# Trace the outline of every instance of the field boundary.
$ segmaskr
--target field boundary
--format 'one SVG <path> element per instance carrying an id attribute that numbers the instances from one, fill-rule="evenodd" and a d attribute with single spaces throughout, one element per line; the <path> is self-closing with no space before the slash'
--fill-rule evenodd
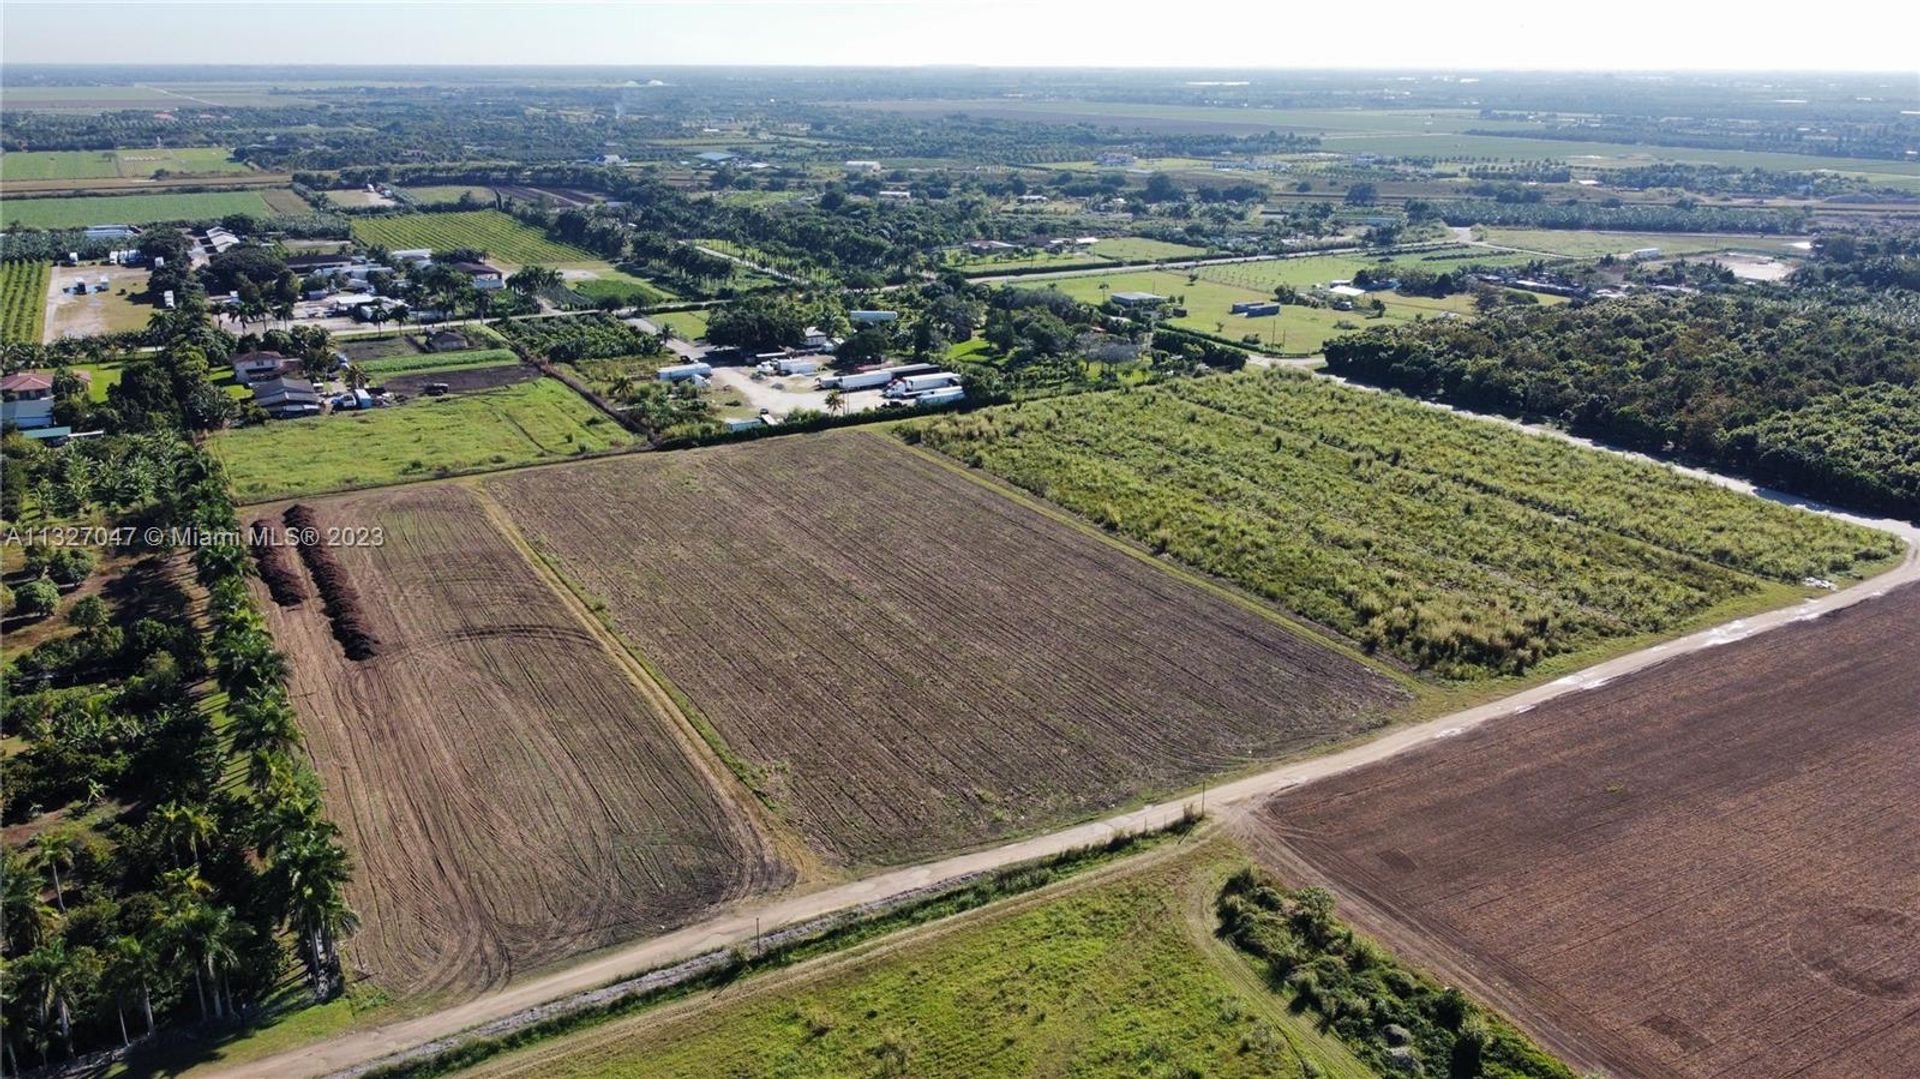
<path id="1" fill-rule="evenodd" d="M 1395 681 L 1414 694 L 1418 701 L 1436 688 L 1405 668 L 1382 657 L 1369 656 L 1343 636 L 1246 593 L 1231 584 L 1165 558 L 992 475 L 917 444 L 896 438 L 906 449 L 954 473 L 1061 524 L 1065 524 L 1171 576 L 1254 613 L 1296 635 L 1327 648 Z"/>
<path id="2" fill-rule="evenodd" d="M 636 1015 L 663 1021 L 721 1002 L 715 994 L 744 978 L 754 979 L 742 994 L 762 994 L 818 974 L 968 928 L 979 914 L 1006 915 L 1148 869 L 1181 854 L 1206 849 L 1181 842 L 1200 826 L 1197 816 L 1154 831 L 1117 836 L 1108 843 L 954 879 L 757 935 L 751 950 L 738 946 L 710 951 L 674 965 L 653 970 L 378 1061 L 333 1073 L 327 1079 L 424 1079 L 460 1071 L 493 1057 Z M 1036 884 L 1027 875 L 1052 868 L 1065 874 Z M 946 914 L 933 911 L 944 900 L 956 900 L 965 905 Z M 803 951 L 810 946 L 825 946 L 825 953 L 788 958 L 789 951 Z M 1220 843 L 1226 833 L 1210 828 L 1201 843 Z M 969 896 L 966 891 L 987 888 L 987 895 Z M 894 929 L 885 923 L 894 918 L 906 923 Z M 764 962 L 766 975 L 753 977 Z"/>

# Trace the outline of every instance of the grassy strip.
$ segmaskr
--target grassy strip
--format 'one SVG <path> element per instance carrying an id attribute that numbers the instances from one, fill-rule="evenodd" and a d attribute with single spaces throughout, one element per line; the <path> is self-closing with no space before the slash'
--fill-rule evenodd
<path id="1" fill-rule="evenodd" d="M 609 989 L 632 983 L 635 989 L 546 1017 L 504 1034 L 480 1037 L 418 1058 L 375 1067 L 361 1074 L 372 1079 L 428 1079 L 464 1070 L 496 1056 L 709 990 L 724 987 L 752 975 L 785 968 L 894 933 L 979 908 L 995 901 L 1031 892 L 1191 832 L 1203 818 L 1191 813 L 1160 831 L 1118 834 L 1104 844 L 1079 848 L 956 881 L 929 892 L 911 894 L 901 904 L 847 917 L 831 916 L 800 926 L 794 935 L 751 953 L 738 946 L 677 965 L 690 968 L 706 963 L 685 977 L 659 981 L 656 970 L 615 983 Z"/>
<path id="2" fill-rule="evenodd" d="M 519 362 L 517 355 L 506 348 L 491 348 L 437 353 L 387 356 L 360 361 L 357 365 L 370 376 L 392 376 L 404 374 L 424 374 L 478 367 L 505 365 Z"/>

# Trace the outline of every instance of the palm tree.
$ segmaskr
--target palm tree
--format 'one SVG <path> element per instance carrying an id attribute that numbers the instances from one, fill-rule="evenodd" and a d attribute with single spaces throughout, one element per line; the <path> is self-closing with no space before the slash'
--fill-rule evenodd
<path id="1" fill-rule="evenodd" d="M 843 414 L 847 406 L 847 401 L 842 391 L 836 389 L 829 392 L 824 400 L 824 404 L 829 413 L 837 414 Z"/>
<path id="2" fill-rule="evenodd" d="M 60 872 L 63 867 L 71 869 L 77 850 L 76 839 L 70 832 L 49 832 L 40 833 L 34 840 L 36 860 L 50 871 L 58 908 L 65 915 L 64 892 Z"/>
<path id="3" fill-rule="evenodd" d="M 128 934 L 113 940 L 106 970 L 106 981 L 115 998 L 124 1044 L 130 1044 L 122 1004 L 127 997 L 137 996 L 145 1023 L 146 1036 L 151 1037 L 156 1029 L 152 1005 L 152 985 L 162 972 L 160 955 L 145 939 Z"/>
<path id="4" fill-rule="evenodd" d="M 194 866 L 198 867 L 201 844 L 211 841 L 216 832 L 216 825 L 211 813 L 204 806 L 184 805 L 176 801 L 170 801 L 158 807 L 155 813 L 162 834 L 173 848 L 179 866 L 179 848 L 184 844 L 188 849 Z"/>
<path id="5" fill-rule="evenodd" d="M 328 973 L 334 965 L 334 940 L 357 929 L 358 917 L 345 902 L 344 887 L 350 876 L 350 863 L 344 848 L 334 841 L 331 822 L 322 822 L 322 826 L 286 838 L 272 856 L 269 872 L 285 902 L 288 926 L 298 931 L 308 948 L 308 967 L 316 992 L 324 995 Z"/>
<path id="6" fill-rule="evenodd" d="M 232 750 L 236 753 L 263 751 L 287 754 L 300 747 L 302 736 L 292 710 L 284 695 L 276 690 L 264 694 L 247 696 L 229 704 L 228 713 L 232 721 Z"/>
<path id="7" fill-rule="evenodd" d="M 10 850 L 0 850 L 0 922 L 5 928 L 7 950 L 10 954 L 19 955 L 29 952 L 43 943 L 52 927 L 55 912 L 43 901 L 43 883 L 26 856 Z"/>
<path id="8" fill-rule="evenodd" d="M 37 985 L 41 1023 L 45 1024 L 50 1014 L 57 1018 L 59 1031 L 69 1057 L 73 1055 L 71 1023 L 72 1001 L 84 991 L 90 964 L 90 952 L 86 949 L 69 949 L 65 941 L 57 937 L 48 941 L 20 961 L 21 974 Z"/>

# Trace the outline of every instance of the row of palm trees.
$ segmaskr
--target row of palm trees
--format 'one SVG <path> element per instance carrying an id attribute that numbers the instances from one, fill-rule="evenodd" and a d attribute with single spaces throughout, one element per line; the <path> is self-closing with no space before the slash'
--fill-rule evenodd
<path id="1" fill-rule="evenodd" d="M 290 942 L 315 994 L 324 998 L 340 986 L 338 942 L 358 924 L 344 892 L 352 870 L 337 827 L 325 818 L 317 779 L 305 760 L 287 689 L 288 661 L 276 648 L 246 584 L 252 560 L 238 540 L 196 547 L 191 560 L 208 598 L 209 646 L 218 687 L 226 693 L 226 731 L 218 733 L 197 702 L 167 705 L 157 714 L 130 720 L 136 730 L 166 731 L 168 758 L 201 777 L 167 788 L 178 793 L 157 804 L 140 804 L 137 786 L 88 799 L 86 814 L 44 828 L 25 846 L 0 851 L 0 1011 L 5 1012 L 4 1067 L 17 1074 L 19 1047 L 37 1044 L 41 1058 L 101 1048 L 116 1026 L 122 1045 L 154 1034 L 172 1018 L 216 1022 L 235 1018 L 276 985 Z M 217 461 L 200 449 L 186 448 L 161 509 L 164 519 L 206 535 L 239 535 L 238 520 Z"/>

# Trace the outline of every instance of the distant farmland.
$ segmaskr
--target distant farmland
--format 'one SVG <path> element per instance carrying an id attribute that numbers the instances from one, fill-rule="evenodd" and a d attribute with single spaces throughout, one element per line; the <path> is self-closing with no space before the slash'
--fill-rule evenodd
<path id="1" fill-rule="evenodd" d="M 899 862 L 1073 819 L 1353 734 L 1409 698 L 1393 680 L 1269 616 L 1217 595 L 877 435 L 837 434 L 591 463 L 556 472 L 497 475 L 481 486 L 593 602 L 603 602 L 616 629 L 672 683 L 747 781 L 830 857 L 853 863 Z"/>
<path id="2" fill-rule="evenodd" d="M 391 249 L 426 248 L 445 250 L 464 247 L 487 251 L 490 258 L 515 266 L 537 264 L 549 266 L 601 262 L 593 253 L 548 239 L 541 232 L 500 211 L 491 209 L 467 212 L 431 213 L 359 218 L 352 225 L 354 237 L 363 243 L 383 245 Z"/>
<path id="3" fill-rule="evenodd" d="M 1524 673 L 1544 661 L 1682 628 L 1736 602 L 1784 603 L 1805 577 L 1843 577 L 1898 551 L 1891 537 L 1742 495 L 1661 468 L 1295 373 L 1279 371 L 1181 381 L 1142 391 L 1092 394 L 943 418 L 903 429 L 906 434 L 1160 551 L 1247 588 L 1382 652 L 1458 680 Z"/>
<path id="4" fill-rule="evenodd" d="M 383 545 L 329 547 L 358 597 L 359 625 L 379 643 L 374 658 L 354 663 L 344 656 L 312 585 L 300 607 L 281 607 L 260 595 L 274 636 L 291 660 L 296 705 L 335 820 L 344 827 L 357 865 L 351 898 L 365 921 L 347 961 L 395 993 L 477 992 L 541 965 L 697 918 L 712 905 L 790 879 L 750 824 L 695 762 L 691 740 L 493 524 L 483 501 L 463 486 L 443 484 L 319 503 L 320 528 L 383 529 Z"/>
<path id="5" fill-rule="evenodd" d="M 1910 1076 L 1920 1055 L 1920 920 L 1913 853 L 1919 849 L 1920 703 L 1920 587 L 1908 586 L 1877 600 L 1690 656 L 1275 798 L 1243 830 L 1285 876 L 1332 886 L 1348 919 L 1499 1007 L 1570 1062 L 1615 1076 Z"/>
<path id="6" fill-rule="evenodd" d="M 105 224 L 143 225 L 161 222 L 213 220 L 236 213 L 267 217 L 286 212 L 303 212 L 306 204 L 286 192 L 292 203 L 280 198 L 268 199 L 283 193 L 250 190 L 221 192 L 169 193 L 0 200 L 0 228 L 70 229 Z"/>
<path id="7" fill-rule="evenodd" d="M 0 181 L 11 182 L 105 179 L 145 179 L 161 171 L 183 176 L 244 174 L 252 170 L 246 163 L 232 160 L 230 150 L 219 147 L 145 148 L 93 151 L 39 151 L 0 153 Z"/>

